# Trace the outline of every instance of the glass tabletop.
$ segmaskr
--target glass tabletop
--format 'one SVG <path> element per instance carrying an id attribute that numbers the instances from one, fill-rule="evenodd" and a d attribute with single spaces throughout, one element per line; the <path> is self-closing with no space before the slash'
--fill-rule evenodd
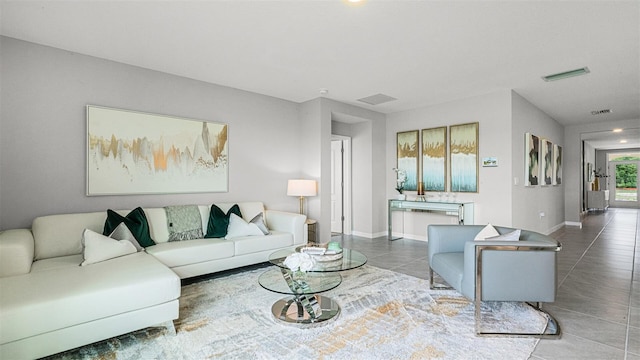
<path id="1" fill-rule="evenodd" d="M 341 284 L 342 278 L 338 273 L 328 273 L 310 272 L 294 275 L 290 270 L 281 268 L 271 268 L 259 276 L 258 282 L 264 288 L 273 292 L 290 295 L 311 295 L 331 290 Z"/>
<path id="2" fill-rule="evenodd" d="M 310 272 L 332 272 L 349 270 L 363 266 L 367 261 L 367 256 L 355 250 L 344 248 L 342 258 L 334 261 L 316 261 L 315 267 L 311 269 Z M 273 253 L 269 256 L 269 262 L 281 268 L 287 268 L 282 264 L 287 256 L 293 253 L 293 250 L 280 250 Z M 298 251 L 302 246 L 297 249 Z"/>

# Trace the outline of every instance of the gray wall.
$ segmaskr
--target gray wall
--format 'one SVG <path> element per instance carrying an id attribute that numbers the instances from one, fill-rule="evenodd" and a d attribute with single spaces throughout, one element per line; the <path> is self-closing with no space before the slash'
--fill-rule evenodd
<path id="1" fill-rule="evenodd" d="M 301 176 L 302 155 L 299 150 L 301 126 L 298 120 L 299 104 L 274 98 L 158 72 L 3 37 L 0 41 L 0 73 L 2 77 L 0 102 L 0 229 L 30 226 L 33 218 L 45 214 L 104 210 L 108 208 L 129 209 L 138 206 L 161 206 L 192 203 L 203 204 L 224 201 L 263 201 L 268 208 L 298 212 L 298 199 L 286 196 L 287 179 Z M 229 123 L 229 193 L 220 193 L 85 197 L 86 151 L 86 129 L 85 108 L 88 104 L 177 116 L 202 120 Z"/>
<path id="2" fill-rule="evenodd" d="M 525 176 L 525 133 L 529 132 L 564 148 L 564 129 L 560 124 L 515 92 L 512 92 L 512 149 L 513 179 L 518 178 L 518 185 L 513 181 L 510 186 L 513 192 L 512 203 L 512 212 L 513 226 L 543 233 L 549 233 L 555 231 L 564 224 L 564 200 L 563 196 L 566 185 L 524 187 Z M 541 212 L 545 213 L 543 217 L 539 216 Z"/>

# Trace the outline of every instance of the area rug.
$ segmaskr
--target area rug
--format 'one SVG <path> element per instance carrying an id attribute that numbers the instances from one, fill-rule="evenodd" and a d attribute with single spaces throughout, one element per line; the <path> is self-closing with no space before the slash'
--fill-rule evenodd
<path id="1" fill-rule="evenodd" d="M 184 286 L 180 300 L 180 319 L 175 322 L 177 335 L 169 335 L 164 328 L 149 328 L 56 355 L 52 359 L 208 359 L 212 358 L 233 359 L 528 359 L 538 340 L 522 338 L 481 338 L 474 335 L 474 305 L 454 290 L 430 290 L 428 281 L 367 265 L 342 273 L 343 283 L 335 289 L 323 294 L 336 300 L 342 309 L 340 315 L 323 326 L 301 328 L 285 324 L 274 318 L 271 312 L 271 305 L 284 296 L 261 288 L 257 279 L 266 267 L 214 278 Z M 483 312 L 488 331 L 543 331 L 547 320 L 529 307 L 520 303 L 497 302 L 484 304 Z"/>

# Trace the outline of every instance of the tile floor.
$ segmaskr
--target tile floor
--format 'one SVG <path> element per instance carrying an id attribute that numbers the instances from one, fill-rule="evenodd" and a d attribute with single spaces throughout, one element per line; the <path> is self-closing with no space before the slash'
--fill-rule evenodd
<path id="1" fill-rule="evenodd" d="M 530 359 L 607 359 L 640 360 L 640 209 L 610 209 L 604 212 L 590 213 L 585 219 L 582 227 L 564 227 L 550 235 L 564 244 L 558 256 L 558 279 L 559 287 L 557 299 L 553 304 L 545 304 L 544 308 L 551 312 L 560 323 L 564 335 L 558 340 L 540 340 Z M 427 242 L 403 239 L 391 242 L 383 238 L 369 239 L 357 237 L 343 236 L 344 246 L 359 250 L 369 256 L 368 264 L 422 278 L 428 279 Z"/>

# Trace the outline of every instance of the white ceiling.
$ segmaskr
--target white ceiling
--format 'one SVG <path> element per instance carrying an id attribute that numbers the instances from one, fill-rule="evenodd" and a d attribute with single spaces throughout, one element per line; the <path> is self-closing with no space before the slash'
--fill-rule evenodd
<path id="1" fill-rule="evenodd" d="M 344 0 L 290 1 L 1 1 L 0 15 L 2 35 L 191 78 L 259 93 L 296 102 L 302 102 L 319 97 L 321 88 L 329 89 L 326 97 L 385 113 L 389 113 L 446 102 L 505 89 L 513 89 L 563 125 L 619 120 L 640 119 L 640 1 L 367 1 L 357 6 L 348 5 Z M 540 77 L 585 66 L 591 71 L 588 75 L 555 82 L 543 82 Z M 399 99 L 373 107 L 356 100 L 379 93 Z M 612 114 L 591 116 L 591 110 L 612 109 Z"/>

